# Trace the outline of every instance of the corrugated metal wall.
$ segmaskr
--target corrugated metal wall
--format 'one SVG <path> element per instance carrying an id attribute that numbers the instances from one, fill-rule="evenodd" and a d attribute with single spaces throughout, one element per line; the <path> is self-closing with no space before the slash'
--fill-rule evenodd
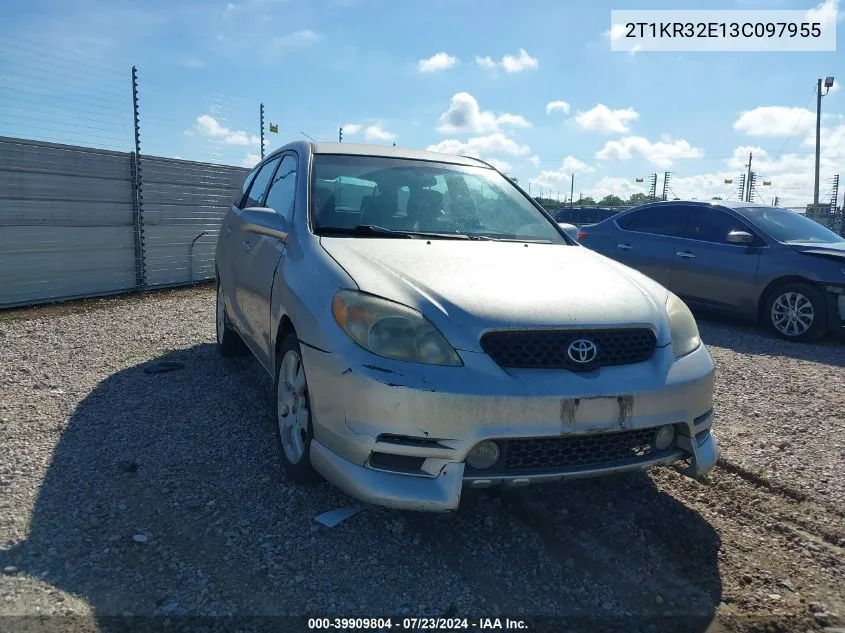
<path id="1" fill-rule="evenodd" d="M 219 227 L 224 214 L 241 188 L 248 169 L 156 157 L 142 156 L 141 165 L 143 201 L 144 247 L 147 284 L 153 286 L 181 284 L 212 278 L 214 274 L 214 254 Z"/>
<path id="2" fill-rule="evenodd" d="M 55 300 L 102 295 L 136 289 L 139 272 L 145 264 L 147 286 L 177 285 L 212 278 L 216 236 L 221 219 L 249 170 L 189 161 L 142 156 L 142 220 L 144 231 L 142 258 L 137 258 L 133 210 L 134 189 L 131 154 L 28 140 L 0 137 L 0 308 Z"/>

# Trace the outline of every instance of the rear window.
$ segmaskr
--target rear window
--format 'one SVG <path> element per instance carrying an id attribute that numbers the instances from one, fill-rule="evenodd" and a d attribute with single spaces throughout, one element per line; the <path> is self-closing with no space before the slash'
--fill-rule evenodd
<path id="1" fill-rule="evenodd" d="M 675 205 L 666 205 L 635 210 L 618 218 L 617 223 L 623 230 L 679 237 L 684 235 L 686 226 L 688 212 L 686 208 Z"/>

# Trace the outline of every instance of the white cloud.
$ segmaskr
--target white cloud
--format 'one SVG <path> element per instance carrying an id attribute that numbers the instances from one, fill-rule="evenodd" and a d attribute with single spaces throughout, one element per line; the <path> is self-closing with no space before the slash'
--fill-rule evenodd
<path id="1" fill-rule="evenodd" d="M 815 113 L 804 108 L 776 106 L 762 106 L 741 113 L 738 119 L 734 122 L 733 127 L 736 131 L 744 133 L 750 136 L 771 137 L 786 137 L 796 134 L 803 136 L 812 131 L 815 125 Z"/>
<path id="2" fill-rule="evenodd" d="M 461 154 L 475 157 L 479 157 L 483 154 L 496 153 L 504 153 L 518 156 L 530 154 L 530 146 L 520 144 L 499 132 L 495 132 L 490 135 L 470 138 L 465 142 L 455 139 L 448 139 L 427 147 L 427 151 L 433 151 L 454 154 Z"/>
<path id="3" fill-rule="evenodd" d="M 424 73 L 432 73 L 449 69 L 456 65 L 459 61 L 457 57 L 451 56 L 444 52 L 440 52 L 428 58 L 419 60 L 417 67 L 419 72 Z"/>
<path id="4" fill-rule="evenodd" d="M 617 177 L 604 177 L 594 186 L 583 192 L 583 195 L 592 197 L 596 202 L 609 195 L 614 195 L 626 200 L 633 194 L 638 193 L 647 193 L 647 189 L 643 183 L 636 183 L 634 180 Z M 576 202 L 578 194 L 576 192 Z"/>
<path id="5" fill-rule="evenodd" d="M 374 124 L 367 127 L 364 132 L 364 136 L 367 141 L 374 142 L 391 142 L 396 139 L 397 135 L 384 130 L 379 126 Z"/>
<path id="6" fill-rule="evenodd" d="M 490 70 L 496 69 L 497 63 L 491 57 L 487 56 L 484 57 L 476 56 L 476 63 L 483 68 Z"/>
<path id="7" fill-rule="evenodd" d="M 624 38 L 626 33 L 626 29 L 624 24 L 613 24 L 609 30 L 603 32 L 602 35 L 611 41 L 616 41 Z"/>
<path id="8" fill-rule="evenodd" d="M 576 122 L 582 127 L 587 130 L 601 133 L 625 133 L 629 131 L 629 123 L 639 119 L 639 113 L 632 108 L 618 109 L 614 110 L 601 103 L 586 112 L 579 112 L 575 118 Z"/>
<path id="9" fill-rule="evenodd" d="M 528 161 L 535 167 L 539 167 L 542 161 L 541 160 L 539 156 L 535 154 L 528 158 Z"/>
<path id="10" fill-rule="evenodd" d="M 360 124 L 353 124 L 349 123 L 351 124 L 346 124 L 342 126 L 344 135 L 355 135 L 364 127 Z"/>
<path id="11" fill-rule="evenodd" d="M 538 60 L 530 56 L 525 49 L 520 49 L 518 56 L 505 55 L 501 61 L 501 65 L 506 72 L 511 73 L 517 73 L 527 69 L 538 69 Z"/>
<path id="12" fill-rule="evenodd" d="M 549 114 L 557 111 L 561 111 L 565 114 L 569 114 L 571 107 L 569 103 L 561 100 L 557 100 L 551 102 L 546 105 L 546 113 Z"/>
<path id="13" fill-rule="evenodd" d="M 530 181 L 543 185 L 548 185 L 557 184 L 563 181 L 569 181 L 573 173 L 586 173 L 595 171 L 596 170 L 577 158 L 570 156 L 566 156 L 558 169 L 541 171 L 541 173 Z"/>
<path id="14" fill-rule="evenodd" d="M 219 138 L 226 144 L 242 146 L 258 145 L 261 141 L 258 135 L 250 135 L 241 130 L 233 130 L 223 126 L 212 116 L 204 113 L 196 118 L 195 129 L 203 135 L 208 137 Z"/>
<path id="15" fill-rule="evenodd" d="M 699 158 L 703 156 L 703 150 L 692 146 L 688 141 L 681 139 L 673 141 L 669 139 L 658 141 L 653 143 L 644 137 L 638 136 L 628 136 L 612 141 L 608 141 L 601 150 L 596 153 L 596 158 L 604 160 L 612 159 L 625 160 L 633 158 L 634 154 L 638 154 L 657 167 L 665 169 L 672 166 L 674 160 L 678 159 Z"/>
<path id="16" fill-rule="evenodd" d="M 512 165 L 505 161 L 493 158 L 485 159 L 485 161 L 491 165 L 501 172 L 506 173 L 510 172 L 512 169 Z"/>
<path id="17" fill-rule="evenodd" d="M 531 57 L 524 48 L 520 48 L 518 55 L 514 56 L 509 54 L 502 57 L 501 61 L 497 62 L 488 56 L 483 57 L 477 56 L 476 63 L 483 68 L 490 70 L 494 70 L 500 68 L 509 74 L 518 73 L 528 69 L 537 69 L 539 65 L 537 58 Z"/>
<path id="18" fill-rule="evenodd" d="M 531 127 L 531 125 L 525 118 L 520 115 L 516 115 L 507 113 L 504 113 L 497 117 L 497 123 L 500 125 L 508 125 L 516 127 L 525 128 Z"/>
<path id="19" fill-rule="evenodd" d="M 245 167 L 250 168 L 254 166 L 258 163 L 260 159 L 260 155 L 255 153 L 247 153 L 245 157 L 241 162 L 241 166 Z"/>
<path id="20" fill-rule="evenodd" d="M 627 32 L 625 25 L 620 23 L 612 25 L 610 29 L 602 32 L 602 36 L 610 42 L 612 48 L 614 43 L 624 38 Z M 641 45 L 636 45 L 627 51 L 631 57 L 641 50 Z"/>
<path id="21" fill-rule="evenodd" d="M 466 92 L 453 94 L 448 110 L 439 117 L 436 129 L 444 134 L 463 133 L 483 134 L 498 131 L 501 126 L 530 127 L 530 123 L 523 116 L 505 113 L 498 115 L 488 111 L 482 111 L 476 99 L 470 94 Z"/>
<path id="22" fill-rule="evenodd" d="M 842 20 L 845 16 L 842 14 L 838 14 L 839 0 L 824 0 L 815 7 L 806 12 L 805 20 L 810 23 L 819 22 L 823 27 L 833 24 L 838 19 Z"/>

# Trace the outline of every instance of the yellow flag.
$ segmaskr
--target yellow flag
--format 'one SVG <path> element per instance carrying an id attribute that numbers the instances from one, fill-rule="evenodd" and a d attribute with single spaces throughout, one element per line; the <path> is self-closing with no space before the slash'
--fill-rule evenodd
<path id="1" fill-rule="evenodd" d="M 269 126 L 269 131 L 273 133 L 278 133 L 278 124 L 270 123 Z"/>

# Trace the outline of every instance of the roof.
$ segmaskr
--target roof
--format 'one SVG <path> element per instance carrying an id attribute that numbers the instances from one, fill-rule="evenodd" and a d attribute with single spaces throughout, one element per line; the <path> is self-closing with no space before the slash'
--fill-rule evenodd
<path id="1" fill-rule="evenodd" d="M 316 154 L 338 154 L 385 157 L 450 163 L 459 165 L 489 167 L 486 163 L 477 159 L 457 155 L 398 147 L 348 143 L 330 143 L 318 142 L 312 144 L 312 151 Z"/>
<path id="2" fill-rule="evenodd" d="M 752 202 L 729 200 L 668 200 L 664 201 L 647 202 L 636 206 L 656 206 L 682 203 L 687 205 L 710 206 L 717 206 L 735 209 L 749 208 L 754 207 L 769 206 L 762 202 Z"/>

